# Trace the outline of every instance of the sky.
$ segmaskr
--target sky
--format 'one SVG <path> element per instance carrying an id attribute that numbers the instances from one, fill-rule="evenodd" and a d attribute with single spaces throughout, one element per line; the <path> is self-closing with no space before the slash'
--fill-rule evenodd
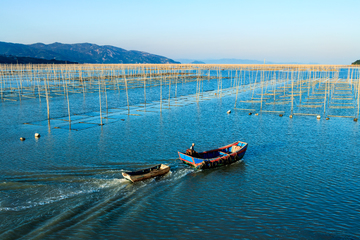
<path id="1" fill-rule="evenodd" d="M 349 64 L 360 58 L 360 0 L 238 0 L 126 0 L 63 0 L 59 1 L 39 0 L 0 0 L 0 41 L 27 44 L 40 42 L 48 44 L 54 42 L 69 43 L 81 43 L 86 42 L 102 45 L 111 45 L 129 50 L 138 50 L 168 57 L 172 59 L 217 59 L 226 58 L 247 59 L 282 63 L 293 62 L 302 63 Z"/>

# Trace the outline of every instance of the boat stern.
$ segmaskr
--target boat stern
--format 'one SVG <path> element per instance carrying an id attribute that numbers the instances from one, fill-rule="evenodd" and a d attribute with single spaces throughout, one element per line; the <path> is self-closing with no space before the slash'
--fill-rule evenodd
<path id="1" fill-rule="evenodd" d="M 135 182 L 130 178 L 132 177 L 128 174 L 124 172 L 123 171 L 122 175 L 125 179 L 130 180 L 131 182 Z"/>

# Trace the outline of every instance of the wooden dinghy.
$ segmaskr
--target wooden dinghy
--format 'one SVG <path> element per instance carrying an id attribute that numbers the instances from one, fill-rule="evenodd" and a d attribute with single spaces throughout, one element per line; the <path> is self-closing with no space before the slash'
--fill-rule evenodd
<path id="1" fill-rule="evenodd" d="M 180 160 L 184 163 L 198 169 L 211 168 L 233 163 L 234 162 L 238 161 L 243 158 L 247 149 L 248 144 L 244 142 L 239 141 L 232 144 L 212 150 L 202 152 L 198 153 L 193 153 L 189 150 L 185 153 L 178 152 Z"/>
<path id="2" fill-rule="evenodd" d="M 163 175 L 164 175 L 169 172 L 170 168 L 168 165 L 162 164 L 160 164 L 149 168 L 137 171 L 131 172 L 124 172 L 122 173 L 123 177 L 133 182 L 140 181 L 158 176 Z"/>

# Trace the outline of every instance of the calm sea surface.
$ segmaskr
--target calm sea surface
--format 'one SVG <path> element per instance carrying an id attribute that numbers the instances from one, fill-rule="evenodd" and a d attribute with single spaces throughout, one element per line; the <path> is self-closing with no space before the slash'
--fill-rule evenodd
<path id="1" fill-rule="evenodd" d="M 56 129 L 50 125 L 22 124 L 46 120 L 46 101 L 37 99 L 0 103 L 0 239 L 126 239 L 219 239 L 360 239 L 360 140 L 359 123 L 349 118 L 335 118 L 317 120 L 315 116 L 296 116 L 289 118 L 289 107 L 282 106 L 286 111 L 283 117 L 270 113 L 249 116 L 247 111 L 234 110 L 235 95 L 212 98 L 197 102 L 190 99 L 177 102 L 163 102 L 161 114 L 159 110 L 159 103 L 154 103 L 143 112 L 132 110 L 135 115 L 110 114 L 120 110 L 115 107 L 126 102 L 125 93 L 108 92 L 109 115 L 104 121 L 105 126 L 87 127 L 78 122 L 79 131 L 70 131 L 67 124 L 63 129 Z M 178 160 L 177 151 L 183 151 L 194 142 L 198 151 L 216 148 L 239 140 L 249 143 L 248 149 L 242 161 L 231 165 L 209 170 L 195 171 Z M 165 176 L 133 184 L 123 179 L 121 172 L 139 169 L 160 163 L 170 164 L 171 172 Z M 85 95 L 70 95 L 71 113 L 82 114 L 92 111 L 99 111 L 98 93 Z M 67 102 L 65 97 L 51 98 L 51 113 L 53 117 L 67 117 Z M 178 85 L 178 93 L 195 93 L 196 82 Z M 131 104 L 142 103 L 143 89 L 135 89 L 130 94 Z M 158 99 L 158 89 L 148 89 L 149 103 Z M 216 80 L 204 84 L 204 90 L 217 90 Z M 37 132 L 41 134 L 41 138 L 36 140 L 33 135 Z M 231 83 L 224 81 L 223 87 L 230 87 Z M 18 137 L 26 137 L 22 143 Z M 163 87 L 164 99 L 167 93 Z M 225 114 L 231 108 L 233 113 Z"/>

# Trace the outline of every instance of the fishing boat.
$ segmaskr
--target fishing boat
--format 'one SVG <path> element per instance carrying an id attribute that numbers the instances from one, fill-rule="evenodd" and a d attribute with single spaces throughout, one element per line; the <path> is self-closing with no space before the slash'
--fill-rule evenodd
<path id="1" fill-rule="evenodd" d="M 168 165 L 162 164 L 160 164 L 155 166 L 141 170 L 136 171 L 132 172 L 124 172 L 122 173 L 123 177 L 133 182 L 141 181 L 147 179 L 162 175 L 164 175 L 169 172 L 170 168 Z"/>
<path id="2" fill-rule="evenodd" d="M 185 153 L 178 152 L 180 160 L 184 163 L 189 165 L 197 169 L 211 168 L 233 163 L 234 162 L 238 161 L 243 158 L 247 149 L 248 144 L 244 142 L 239 141 L 229 145 L 212 150 L 202 152 L 198 153 L 189 150 Z"/>

